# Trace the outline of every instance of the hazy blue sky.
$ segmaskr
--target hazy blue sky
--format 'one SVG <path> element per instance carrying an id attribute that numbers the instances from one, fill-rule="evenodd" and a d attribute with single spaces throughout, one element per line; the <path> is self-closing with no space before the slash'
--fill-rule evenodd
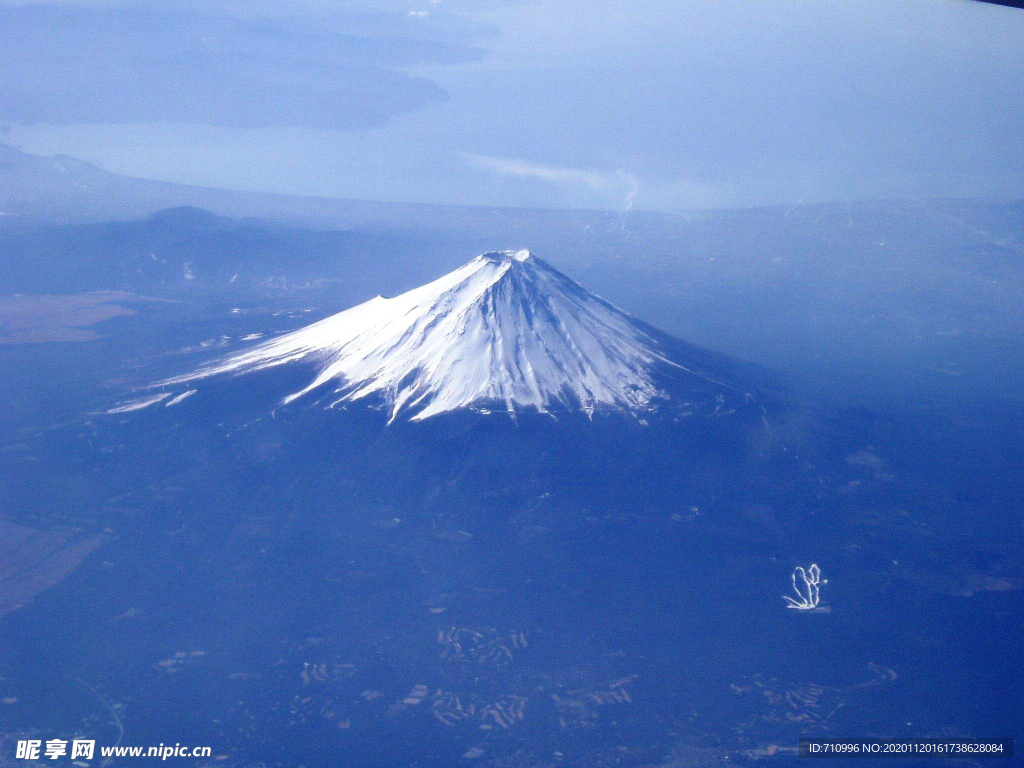
<path id="1" fill-rule="evenodd" d="M 693 0 L 622 2 L 603 0 L 428 0 L 245 2 L 238 0 L 83 1 L 40 5 L 0 0 L 0 138 L 31 152 L 70 154 L 133 175 L 226 187 L 345 197 L 472 204 L 677 209 L 828 200 L 984 195 L 1024 197 L 1024 11 L 959 0 Z"/>

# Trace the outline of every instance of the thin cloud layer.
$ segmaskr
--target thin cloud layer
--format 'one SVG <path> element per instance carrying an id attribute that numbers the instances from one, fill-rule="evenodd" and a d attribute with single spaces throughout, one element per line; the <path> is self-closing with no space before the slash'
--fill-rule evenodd
<path id="1" fill-rule="evenodd" d="M 446 100 L 447 94 L 436 82 L 406 72 L 412 66 L 462 63 L 477 59 L 481 53 L 468 44 L 443 40 L 417 20 L 398 14 L 346 18 L 334 16 L 319 28 L 307 19 L 248 19 L 135 5 L 126 7 L 0 6 L 0 121 L 19 124 L 129 123 L 136 122 L 185 123 L 244 128 L 286 126 L 349 130 L 379 125 L 391 118 Z"/>
<path id="2" fill-rule="evenodd" d="M 607 193 L 614 199 L 621 195 L 623 209 L 628 210 L 632 208 L 640 189 L 640 181 L 636 176 L 622 169 L 608 172 L 548 165 L 520 160 L 469 153 L 463 155 L 470 165 L 499 175 L 540 181 L 574 188 L 583 187 L 599 193 Z"/>
<path id="3" fill-rule="evenodd" d="M 538 207 L 678 210 L 872 198 L 1024 196 L 1024 80 L 1020 76 L 1024 12 L 971 2 L 864 0 L 854 4 L 799 0 L 723 0 L 713 3 L 658 0 L 637 4 L 584 0 L 282 0 L 65 0 L 59 8 L 0 2 L 0 127 L 11 126 L 6 140 L 28 152 L 77 156 L 120 172 L 187 183 L 300 194 L 418 202 Z"/>

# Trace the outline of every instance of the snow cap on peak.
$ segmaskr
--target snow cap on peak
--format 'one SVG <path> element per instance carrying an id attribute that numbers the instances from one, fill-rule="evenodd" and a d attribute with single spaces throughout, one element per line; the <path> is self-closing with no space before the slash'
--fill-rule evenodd
<path id="1" fill-rule="evenodd" d="M 487 252 L 480 255 L 480 259 L 496 263 L 517 262 L 525 262 L 529 260 L 535 260 L 534 255 L 527 249 L 522 249 L 518 250 L 508 250 Z"/>
<path id="2" fill-rule="evenodd" d="M 383 399 L 393 418 L 405 412 L 414 420 L 465 407 L 508 410 L 567 408 L 590 412 L 599 407 L 633 411 L 645 408 L 662 393 L 654 382 L 653 367 L 669 362 L 649 330 L 524 249 L 485 253 L 435 281 L 387 300 L 375 299 L 298 330 L 267 341 L 169 383 L 185 382 L 219 374 L 243 374 L 303 361 L 316 369 L 309 385 L 283 398 L 286 404 L 311 395 L 331 406 L 375 395 Z"/>

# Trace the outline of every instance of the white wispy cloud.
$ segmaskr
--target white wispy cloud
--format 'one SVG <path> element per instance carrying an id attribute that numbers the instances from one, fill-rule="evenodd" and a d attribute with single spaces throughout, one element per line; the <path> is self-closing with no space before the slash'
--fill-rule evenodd
<path id="1" fill-rule="evenodd" d="M 595 191 L 622 197 L 622 204 L 626 210 L 632 209 L 640 188 L 639 179 L 633 174 L 621 169 L 609 172 L 580 168 L 542 164 L 523 160 L 497 157 L 472 153 L 464 153 L 467 162 L 478 168 L 502 175 L 528 179 L 535 179 L 555 184 L 576 187 L 585 187 Z"/>

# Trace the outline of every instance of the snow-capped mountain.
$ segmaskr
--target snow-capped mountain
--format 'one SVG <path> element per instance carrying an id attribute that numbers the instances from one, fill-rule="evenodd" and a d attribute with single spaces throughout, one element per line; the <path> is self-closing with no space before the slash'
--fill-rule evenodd
<path id="1" fill-rule="evenodd" d="M 580 410 L 590 413 L 603 408 L 638 413 L 669 399 L 680 383 L 689 385 L 684 398 L 703 397 L 720 408 L 725 395 L 745 394 L 702 366 L 701 352 L 654 330 L 585 289 L 526 250 L 485 253 L 435 281 L 392 298 L 380 297 L 213 363 L 194 372 L 161 383 L 165 387 L 225 375 L 240 376 L 283 366 L 304 366 L 310 369 L 309 383 L 296 391 L 283 393 L 282 405 L 307 398 L 331 406 L 375 397 L 389 409 L 391 420 L 403 414 L 416 421 L 457 409 L 524 411 Z"/>

